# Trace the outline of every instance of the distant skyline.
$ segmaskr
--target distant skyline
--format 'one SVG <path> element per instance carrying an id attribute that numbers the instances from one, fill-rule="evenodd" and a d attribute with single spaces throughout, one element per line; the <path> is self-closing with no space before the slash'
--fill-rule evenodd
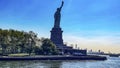
<path id="1" fill-rule="evenodd" d="M 79 47 L 83 49 L 85 49 L 87 48 L 88 50 L 93 49 L 94 51 L 98 51 L 99 49 L 102 51 L 109 52 L 120 53 L 120 4 L 120 0 L 63 0 L 65 2 L 65 3 L 61 12 L 62 16 L 61 21 L 61 27 L 64 32 L 63 31 L 63 36 L 64 42 L 66 42 L 69 44 L 78 44 Z M 42 37 L 49 38 L 50 36 L 50 31 L 52 28 L 54 24 L 54 14 L 56 10 L 61 4 L 61 0 L 0 0 L 0 28 L 5 29 L 11 29 L 28 31 L 33 31 L 38 34 L 38 37 Z"/>

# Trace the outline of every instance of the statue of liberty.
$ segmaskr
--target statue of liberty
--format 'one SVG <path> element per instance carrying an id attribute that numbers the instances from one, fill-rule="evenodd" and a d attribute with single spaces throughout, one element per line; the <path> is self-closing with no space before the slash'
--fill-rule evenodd
<path id="1" fill-rule="evenodd" d="M 61 13 L 60 13 L 64 3 L 62 0 L 62 3 L 60 7 L 58 8 L 57 9 L 54 15 L 54 26 L 55 28 L 59 28 L 60 26 Z"/>

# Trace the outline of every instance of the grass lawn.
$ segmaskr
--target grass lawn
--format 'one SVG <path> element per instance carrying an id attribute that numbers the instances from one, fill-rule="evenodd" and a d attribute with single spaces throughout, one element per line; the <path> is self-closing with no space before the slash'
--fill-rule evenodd
<path id="1" fill-rule="evenodd" d="M 10 54 L 7 56 L 14 57 L 20 57 L 29 56 L 29 54 L 25 53 L 19 53 L 15 54 Z"/>

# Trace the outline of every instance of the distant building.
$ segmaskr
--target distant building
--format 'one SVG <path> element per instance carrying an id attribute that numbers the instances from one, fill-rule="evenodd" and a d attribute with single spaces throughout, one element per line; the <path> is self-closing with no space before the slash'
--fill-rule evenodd
<path id="1" fill-rule="evenodd" d="M 89 49 L 88 54 L 99 55 L 103 54 L 105 53 L 99 50 L 97 51 L 99 52 L 90 50 Z"/>

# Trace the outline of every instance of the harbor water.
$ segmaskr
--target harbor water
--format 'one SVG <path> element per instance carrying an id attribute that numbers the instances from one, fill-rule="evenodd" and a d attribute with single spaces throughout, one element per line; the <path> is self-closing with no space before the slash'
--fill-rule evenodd
<path id="1" fill-rule="evenodd" d="M 0 61 L 0 68 L 120 68 L 120 57 L 108 57 L 108 59 L 104 61 L 100 61 L 90 60 L 86 60 L 72 61 L 67 60 L 63 61 L 49 61 L 51 60 L 45 61 L 41 61 L 37 60 L 33 61 L 34 60 L 30 61 L 21 61 L 23 60 L 19 61 Z"/>

